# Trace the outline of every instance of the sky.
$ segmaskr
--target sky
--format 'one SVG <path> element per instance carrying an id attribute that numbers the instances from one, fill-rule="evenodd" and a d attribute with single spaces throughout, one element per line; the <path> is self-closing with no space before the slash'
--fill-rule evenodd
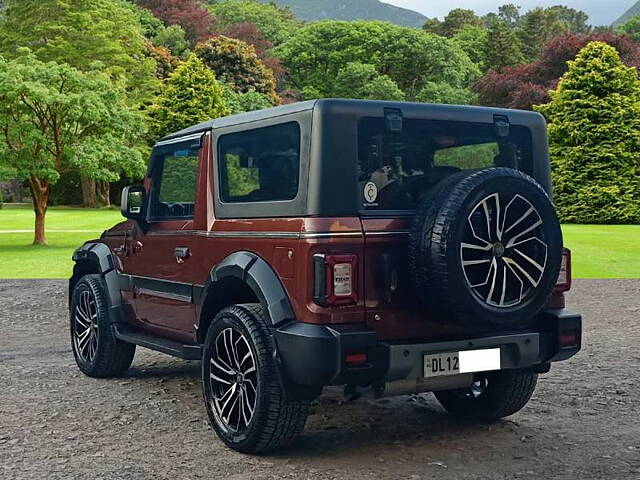
<path id="1" fill-rule="evenodd" d="M 465 8 L 472 9 L 481 15 L 491 11 L 496 11 L 498 6 L 507 3 L 512 3 L 522 6 L 522 12 L 539 6 L 545 7 L 559 4 L 582 10 L 589 14 L 591 24 L 597 25 L 610 24 L 634 4 L 637 0 L 506 0 L 452 0 L 445 2 L 441 2 L 434 0 L 381 0 L 385 2 L 417 11 L 428 17 L 443 17 L 453 8 Z"/>

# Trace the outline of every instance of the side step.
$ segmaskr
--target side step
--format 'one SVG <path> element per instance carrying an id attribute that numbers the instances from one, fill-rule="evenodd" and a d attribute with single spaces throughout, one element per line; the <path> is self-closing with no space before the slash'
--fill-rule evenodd
<path id="1" fill-rule="evenodd" d="M 176 357 L 187 360 L 201 360 L 202 354 L 202 349 L 201 345 L 188 345 L 144 333 L 139 332 L 129 326 L 121 324 L 113 324 L 114 335 L 119 339 L 126 342 L 131 343 Z"/>

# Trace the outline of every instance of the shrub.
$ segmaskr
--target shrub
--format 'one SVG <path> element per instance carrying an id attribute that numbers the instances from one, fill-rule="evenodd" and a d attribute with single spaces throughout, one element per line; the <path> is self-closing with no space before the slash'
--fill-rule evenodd
<path id="1" fill-rule="evenodd" d="M 636 68 L 623 65 L 617 50 L 602 42 L 592 42 L 581 50 L 574 61 L 570 61 L 568 70 L 560 80 L 557 89 L 551 93 L 551 100 L 548 104 L 535 107 L 549 120 L 549 133 L 556 204 L 562 221 L 574 223 L 634 223 L 640 221 L 640 85 Z"/>

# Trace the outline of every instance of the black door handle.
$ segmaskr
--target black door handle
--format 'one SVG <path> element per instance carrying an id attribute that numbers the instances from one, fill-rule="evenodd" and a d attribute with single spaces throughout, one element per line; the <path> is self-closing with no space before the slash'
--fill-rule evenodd
<path id="1" fill-rule="evenodd" d="M 190 256 L 190 251 L 188 247 L 176 247 L 174 250 L 174 254 L 177 260 L 178 259 L 179 259 L 183 261 Z"/>

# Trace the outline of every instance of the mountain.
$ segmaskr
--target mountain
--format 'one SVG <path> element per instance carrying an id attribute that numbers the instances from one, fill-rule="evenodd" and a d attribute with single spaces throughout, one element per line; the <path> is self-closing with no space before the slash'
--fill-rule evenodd
<path id="1" fill-rule="evenodd" d="M 352 20 L 363 19 L 387 21 L 402 26 L 421 27 L 427 18 L 418 12 L 384 3 L 378 0 L 275 0 L 275 3 L 281 6 L 289 6 L 298 18 L 309 21 L 326 19 L 339 20 Z"/>
<path id="2" fill-rule="evenodd" d="M 631 7 L 621 16 L 616 20 L 613 22 L 613 26 L 616 26 L 620 24 L 624 23 L 630 18 L 636 15 L 640 15 L 640 1 L 636 3 Z"/>

